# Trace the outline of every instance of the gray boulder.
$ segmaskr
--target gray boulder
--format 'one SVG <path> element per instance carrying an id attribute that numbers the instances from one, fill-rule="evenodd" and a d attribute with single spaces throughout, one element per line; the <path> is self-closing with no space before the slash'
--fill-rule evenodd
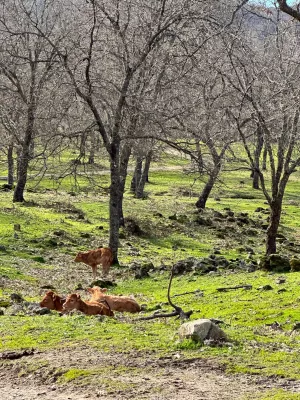
<path id="1" fill-rule="evenodd" d="M 187 322 L 181 325 L 179 329 L 179 335 L 180 339 L 191 339 L 196 342 L 202 342 L 206 340 L 218 341 L 227 339 L 226 335 L 221 328 L 215 324 L 209 319 L 198 319 L 193 321 Z"/>

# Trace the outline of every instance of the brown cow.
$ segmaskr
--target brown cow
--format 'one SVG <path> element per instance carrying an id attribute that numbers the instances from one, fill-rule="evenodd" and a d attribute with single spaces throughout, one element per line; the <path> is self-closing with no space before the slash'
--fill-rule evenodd
<path id="1" fill-rule="evenodd" d="M 100 288 L 96 286 L 92 288 L 87 288 L 87 290 L 92 296 L 90 301 L 94 301 L 101 302 L 106 301 L 111 309 L 112 311 L 128 312 L 135 313 L 141 311 L 141 307 L 133 298 L 124 296 L 109 295 L 105 294 L 107 290 L 106 288 Z"/>
<path id="2" fill-rule="evenodd" d="M 64 303 L 66 299 L 64 298 L 63 298 L 52 291 L 47 291 L 40 304 L 41 307 L 45 307 L 51 310 L 62 311 L 63 311 L 63 303 Z"/>
<path id="3" fill-rule="evenodd" d="M 93 278 L 96 279 L 97 269 L 97 265 L 102 264 L 102 266 L 103 276 L 107 275 L 112 264 L 113 260 L 113 256 L 112 252 L 110 248 L 98 248 L 98 249 L 85 252 L 79 252 L 76 256 L 74 260 L 76 262 L 82 262 L 92 267 L 93 273 Z"/>
<path id="4" fill-rule="evenodd" d="M 114 314 L 110 308 L 105 304 L 91 301 L 86 302 L 82 300 L 79 294 L 74 293 L 69 295 L 68 295 L 63 307 L 64 310 L 69 311 L 75 309 L 82 312 L 87 315 L 96 315 L 100 314 L 101 315 L 114 316 Z"/>

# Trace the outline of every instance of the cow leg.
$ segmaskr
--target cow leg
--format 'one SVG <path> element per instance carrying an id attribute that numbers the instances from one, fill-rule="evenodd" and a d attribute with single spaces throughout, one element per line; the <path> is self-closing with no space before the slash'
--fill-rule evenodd
<path id="1" fill-rule="evenodd" d="M 97 265 L 93 265 L 92 267 L 93 275 L 93 279 L 96 280 L 97 270 Z"/>

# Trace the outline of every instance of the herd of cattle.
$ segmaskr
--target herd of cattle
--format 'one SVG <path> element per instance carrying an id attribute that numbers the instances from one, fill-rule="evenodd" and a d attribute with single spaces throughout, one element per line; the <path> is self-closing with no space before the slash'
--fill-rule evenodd
<path id="1" fill-rule="evenodd" d="M 82 312 L 87 315 L 97 315 L 97 314 L 109 316 L 114 316 L 113 311 L 137 313 L 136 312 L 142 311 L 140 306 L 132 297 L 111 295 L 106 294 L 107 288 L 94 287 L 86 289 L 91 295 L 91 299 L 87 301 L 82 300 L 80 295 L 76 293 L 70 294 L 65 299 L 52 291 L 48 291 L 40 303 L 40 307 L 45 307 L 51 310 L 55 310 L 61 312 L 66 312 L 75 309 Z"/>
<path id="2" fill-rule="evenodd" d="M 92 295 L 89 301 L 82 300 L 80 295 L 76 293 L 71 294 L 64 298 L 52 291 L 48 291 L 40 303 L 40 307 L 45 307 L 51 310 L 55 310 L 61 312 L 66 312 L 75 309 L 82 312 L 87 315 L 99 315 L 114 316 L 113 310 L 114 311 L 135 313 L 141 311 L 140 305 L 131 297 L 111 295 L 106 294 L 107 289 L 96 286 L 86 290 Z M 73 261 L 78 262 L 82 262 L 92 267 L 94 280 L 96 278 L 97 268 L 98 264 L 102 264 L 103 274 L 104 276 L 108 273 L 113 260 L 113 256 L 110 248 L 98 248 L 98 249 L 85 252 L 79 252 Z"/>

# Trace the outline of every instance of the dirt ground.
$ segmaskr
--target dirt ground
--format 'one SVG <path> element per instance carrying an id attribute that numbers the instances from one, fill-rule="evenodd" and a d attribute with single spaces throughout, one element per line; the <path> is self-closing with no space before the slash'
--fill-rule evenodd
<path id="1" fill-rule="evenodd" d="M 154 353 L 136 353 L 120 354 L 106 353 L 87 347 L 73 347 L 57 351 L 41 352 L 15 360 L 0 360 L 0 400 L 48 400 L 52 399 L 61 400 L 101 399 L 114 400 L 128 399 L 171 400 L 210 400 L 255 399 L 260 394 L 274 388 L 280 388 L 300 395 L 300 382 L 275 378 L 265 378 L 246 375 L 229 375 L 224 372 L 223 368 L 210 361 L 199 359 L 183 359 L 181 354 L 176 353 L 169 357 L 156 358 Z M 71 369 L 88 369 L 92 373 L 80 377 L 67 383 L 61 381 L 62 374 Z"/>

